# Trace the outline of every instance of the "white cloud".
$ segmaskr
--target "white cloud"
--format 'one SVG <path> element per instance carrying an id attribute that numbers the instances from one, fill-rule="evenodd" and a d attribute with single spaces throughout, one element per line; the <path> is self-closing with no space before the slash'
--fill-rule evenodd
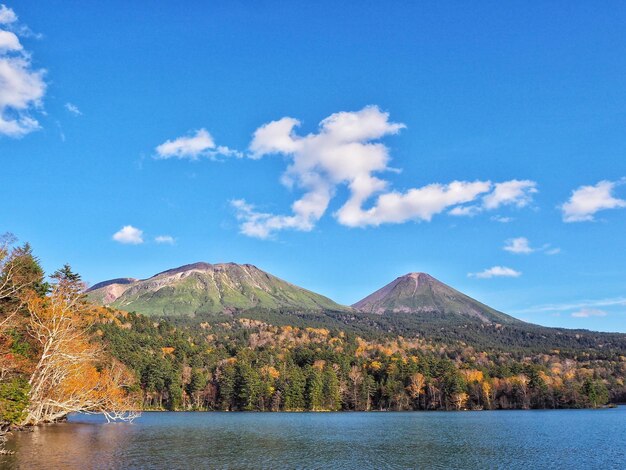
<path id="1" fill-rule="evenodd" d="M 626 306 L 626 297 L 619 297 L 615 298 L 596 299 L 588 300 L 581 300 L 569 303 L 551 304 L 546 304 L 534 306 L 514 312 L 512 313 L 525 313 L 558 312 L 571 310 L 592 309 L 599 307 L 603 307 Z"/>
<path id="2" fill-rule="evenodd" d="M 82 113 L 79 108 L 75 105 L 69 102 L 65 104 L 65 106 L 66 110 L 72 114 L 78 116 L 82 115 Z"/>
<path id="3" fill-rule="evenodd" d="M 21 137 L 41 127 L 37 120 L 31 116 L 33 111 L 41 107 L 41 102 L 46 90 L 46 85 L 43 79 L 45 71 L 32 69 L 30 54 L 23 49 L 18 37 L 14 32 L 0 29 L 0 135 L 6 135 L 12 137 Z M 17 17 L 11 9 L 1 4 L 0 9 L 0 25 L 12 26 L 17 21 Z"/>
<path id="4" fill-rule="evenodd" d="M 159 244 L 168 244 L 172 245 L 175 244 L 175 240 L 172 236 L 168 235 L 159 235 L 154 238 L 154 241 Z"/>
<path id="5" fill-rule="evenodd" d="M 596 309 L 583 308 L 571 314 L 572 317 L 579 318 L 598 317 L 602 317 L 607 315 L 607 312 L 597 309 Z"/>
<path id="6" fill-rule="evenodd" d="M 561 249 L 556 247 L 552 248 L 550 244 L 545 244 L 538 248 L 531 247 L 530 243 L 528 239 L 524 237 L 519 237 L 517 238 L 512 238 L 505 241 L 504 250 L 516 254 L 530 254 L 536 252 L 542 252 L 547 255 L 555 255 L 560 253 Z"/>
<path id="7" fill-rule="evenodd" d="M 112 239 L 120 243 L 125 244 L 141 244 L 144 242 L 143 237 L 143 231 L 130 225 L 126 225 L 112 236 Z"/>
<path id="8" fill-rule="evenodd" d="M 529 180 L 513 180 L 495 184 L 494 190 L 483 198 L 483 208 L 489 210 L 496 209 L 502 206 L 512 205 L 519 208 L 527 206 L 532 200 L 532 195 L 539 191 L 536 189 L 537 183 Z"/>
<path id="9" fill-rule="evenodd" d="M 5 53 L 11 51 L 21 51 L 23 48 L 16 34 L 10 31 L 0 30 L 0 53 Z"/>
<path id="10" fill-rule="evenodd" d="M 519 254 L 528 254 L 532 253 L 537 250 L 530 247 L 529 240 L 524 237 L 519 237 L 506 240 L 505 245 L 503 249 L 512 253 Z"/>
<path id="11" fill-rule="evenodd" d="M 465 206 L 459 206 L 455 207 L 448 212 L 451 215 L 458 216 L 462 216 L 473 217 L 481 213 L 480 207 L 471 205 Z"/>
<path id="12" fill-rule="evenodd" d="M 472 277 L 480 279 L 487 279 L 495 277 L 513 277 L 515 278 L 521 276 L 522 273 L 511 268 L 500 266 L 494 266 L 494 267 L 483 270 L 485 271 L 474 273 L 469 273 L 467 277 Z"/>
<path id="13" fill-rule="evenodd" d="M 373 194 L 386 189 L 387 183 L 371 173 L 386 171 L 389 159 L 387 147 L 376 141 L 385 136 L 397 133 L 405 125 L 389 122 L 387 113 L 383 113 L 377 107 L 371 106 L 356 112 L 341 112 L 333 114 L 321 122 L 319 132 L 303 136 L 296 135 L 294 129 L 300 122 L 292 118 L 284 118 L 269 123 L 257 129 L 250 145 L 251 158 L 260 158 L 269 154 L 281 154 L 291 157 L 291 161 L 282 178 L 283 184 L 304 190 L 305 194 L 292 204 L 293 215 L 275 215 L 256 211 L 253 206 L 241 200 L 232 203 L 238 212 L 238 217 L 242 222 L 241 229 L 244 234 L 265 239 L 275 231 L 284 229 L 311 230 L 326 211 L 338 185 L 347 184 L 351 192 L 349 200 L 336 214 L 339 221 L 346 225 L 359 225 L 360 205 Z"/>
<path id="14" fill-rule="evenodd" d="M 155 148 L 156 154 L 155 158 L 160 159 L 167 159 L 172 158 L 196 160 L 201 157 L 214 158 L 218 156 L 233 156 L 240 157 L 241 153 L 224 146 L 217 146 L 211 134 L 205 129 L 201 128 L 191 135 L 179 137 L 173 140 L 168 140 Z"/>
<path id="15" fill-rule="evenodd" d="M 513 221 L 514 219 L 515 218 L 497 215 L 496 216 L 492 216 L 490 219 L 493 221 L 495 221 L 501 223 L 509 223 Z"/>
<path id="16" fill-rule="evenodd" d="M 617 182 L 603 180 L 592 186 L 582 186 L 573 191 L 569 200 L 561 206 L 562 214 L 564 222 L 570 222 L 593 221 L 595 213 L 602 210 L 626 207 L 626 200 L 616 198 L 611 194 L 616 186 L 624 183 L 624 179 Z"/>
<path id="17" fill-rule="evenodd" d="M 281 154 L 289 158 L 289 164 L 281 180 L 285 186 L 302 190 L 305 194 L 291 205 L 292 214 L 280 215 L 257 211 L 253 205 L 244 200 L 232 201 L 244 234 L 265 239 L 277 231 L 285 229 L 310 231 L 325 213 L 339 186 L 346 185 L 349 191 L 348 200 L 333 214 L 340 224 L 352 227 L 376 226 L 386 223 L 403 223 L 409 221 L 430 221 L 433 216 L 448 210 L 454 215 L 469 215 L 505 205 L 525 206 L 530 199 L 530 194 L 536 191 L 534 182 L 517 180 L 494 184 L 489 181 L 456 181 L 446 184 L 435 183 L 401 192 L 389 189 L 390 183 L 381 177 L 380 173 L 396 171 L 389 166 L 389 149 L 379 141 L 384 137 L 397 134 L 405 124 L 389 122 L 389 115 L 375 106 L 368 106 L 357 112 L 338 112 L 321 121 L 318 132 L 300 136 L 294 130 L 301 124 L 297 119 L 287 117 L 266 124 L 256 130 L 250 145 L 250 157 L 256 160 L 271 154 Z M 485 197 L 478 207 L 461 205 L 473 202 L 483 196 Z"/>
<path id="18" fill-rule="evenodd" d="M 311 230 L 314 226 L 314 222 L 308 219 L 297 215 L 291 216 L 286 216 L 274 215 L 270 213 L 258 212 L 253 205 L 248 203 L 245 200 L 240 199 L 231 201 L 231 205 L 237 211 L 237 219 L 241 221 L 240 232 L 248 236 L 264 239 L 269 238 L 274 231 L 290 228 L 305 231 Z"/>
<path id="19" fill-rule="evenodd" d="M 361 205 L 350 207 L 350 200 L 339 212 L 339 221 L 345 225 L 352 226 L 379 225 L 383 223 L 401 223 L 411 220 L 430 221 L 434 215 L 438 214 L 450 207 L 473 200 L 479 195 L 489 191 L 491 184 L 487 182 L 477 181 L 473 182 L 455 181 L 448 184 L 432 184 L 416 189 L 411 189 L 403 193 L 391 192 L 380 195 L 372 208 L 365 210 L 361 210 Z"/>
<path id="20" fill-rule="evenodd" d="M 18 18 L 14 11 L 10 8 L 6 7 L 4 4 L 0 4 L 0 24 L 7 25 L 16 22 Z"/>
<path id="21" fill-rule="evenodd" d="M 494 210 L 506 206 L 513 206 L 519 208 L 526 207 L 532 200 L 532 195 L 538 192 L 536 182 L 529 180 L 512 180 L 494 184 L 489 188 L 489 192 L 482 197 L 482 200 L 475 204 L 456 207 L 449 211 L 449 214 L 457 216 L 468 216 L 472 217 L 484 211 Z M 491 219 L 505 223 L 514 220 L 509 217 L 496 216 Z"/>

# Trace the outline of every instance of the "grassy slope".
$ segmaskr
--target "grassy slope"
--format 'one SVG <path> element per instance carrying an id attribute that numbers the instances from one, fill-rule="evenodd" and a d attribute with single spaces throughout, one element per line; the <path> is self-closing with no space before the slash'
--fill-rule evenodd
<path id="1" fill-rule="evenodd" d="M 253 271 L 251 276 L 245 275 L 233 268 L 230 272 L 222 272 L 212 275 L 196 272 L 155 289 L 148 280 L 133 284 L 126 292 L 113 302 L 111 306 L 122 310 L 133 311 L 147 315 L 164 315 L 173 316 L 211 313 L 216 314 L 226 310 L 244 310 L 254 308 L 278 309 L 283 308 L 310 310 L 346 310 L 346 308 L 321 295 L 293 285 L 265 273 Z M 103 295 L 101 291 L 96 290 L 89 293 L 91 301 L 101 302 Z"/>

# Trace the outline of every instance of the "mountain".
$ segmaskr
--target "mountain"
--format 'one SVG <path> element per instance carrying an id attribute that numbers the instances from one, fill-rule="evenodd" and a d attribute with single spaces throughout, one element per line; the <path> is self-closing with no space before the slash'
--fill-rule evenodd
<path id="1" fill-rule="evenodd" d="M 561 351 L 584 351 L 588 355 L 591 351 L 598 357 L 606 358 L 616 353 L 623 354 L 626 349 L 626 335 L 618 333 L 609 333 L 546 327 L 521 321 L 487 306 L 439 281 L 426 273 L 407 273 L 351 306 L 359 313 L 335 314 L 335 318 L 342 314 L 345 323 L 351 326 L 357 324 L 364 325 L 361 331 L 377 331 L 405 337 L 418 335 L 436 342 L 451 344 L 468 344 L 485 351 L 490 350 L 528 352 L 563 350 Z M 344 319 L 349 315 L 353 316 L 348 321 Z"/>
<path id="2" fill-rule="evenodd" d="M 441 282 L 426 273 L 413 272 L 400 277 L 351 306 L 361 312 L 378 314 L 403 313 L 418 314 L 445 317 L 454 316 L 484 323 L 523 323 L 518 320 L 481 303 Z"/>
<path id="3" fill-rule="evenodd" d="M 222 314 L 260 321 L 272 325 L 334 329 L 353 333 L 366 338 L 379 338 L 386 335 L 407 337 L 418 335 L 436 342 L 455 344 L 459 341 L 486 350 L 497 349 L 501 350 L 548 351 L 553 349 L 574 350 L 594 350 L 600 354 L 607 354 L 611 351 L 626 351 L 626 335 L 614 333 L 601 333 L 545 327 L 523 322 L 489 307 L 442 283 L 426 273 L 410 273 L 400 277 L 350 307 L 340 305 L 323 296 L 289 283 L 248 264 L 227 263 L 223 264 L 194 263 L 165 271 L 146 279 L 120 278 L 98 283 L 87 291 L 88 298 L 95 303 L 151 316 L 177 317 L 177 324 L 195 324 L 206 321 L 222 322 L 226 320 Z"/>
<path id="4" fill-rule="evenodd" d="M 96 284 L 87 291 L 88 298 L 93 302 L 128 311 L 134 311 L 148 315 L 166 315 L 177 316 L 247 310 L 255 308 L 273 310 L 286 309 L 308 311 L 347 311 L 348 307 L 342 306 L 323 296 L 284 281 L 249 264 L 240 265 L 235 263 L 213 264 L 199 262 L 164 271 L 146 279 L 123 278 L 110 280 Z"/>

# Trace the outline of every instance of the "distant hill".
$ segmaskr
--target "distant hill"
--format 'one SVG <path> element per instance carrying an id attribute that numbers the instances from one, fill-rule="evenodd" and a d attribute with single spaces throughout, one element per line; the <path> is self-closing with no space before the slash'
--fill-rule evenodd
<path id="1" fill-rule="evenodd" d="M 442 318 L 455 316 L 484 323 L 502 323 L 509 324 L 522 322 L 479 302 L 439 281 L 426 273 L 413 272 L 400 277 L 368 296 L 352 305 L 352 307 L 362 312 L 378 314 L 407 313 L 424 314 Z"/>
<path id="2" fill-rule="evenodd" d="M 410 273 L 400 277 L 349 307 L 341 305 L 328 298 L 284 281 L 249 264 L 226 263 L 222 264 L 195 263 L 164 271 L 147 279 L 121 278 L 98 283 L 87 291 L 88 298 L 94 303 L 153 317 L 175 319 L 180 325 L 206 321 L 214 323 L 228 320 L 234 317 L 254 319 L 276 325 L 337 329 L 371 338 L 386 336 L 421 336 L 437 342 L 470 344 L 483 350 L 497 349 L 505 351 L 548 351 L 555 349 L 594 352 L 599 357 L 605 357 L 616 351 L 626 351 L 626 335 L 546 327 L 523 322 L 481 303 L 424 273 Z"/>
<path id="3" fill-rule="evenodd" d="M 213 264 L 199 262 L 164 271 L 149 278 L 141 280 L 130 278 L 114 279 L 96 284 L 87 291 L 88 297 L 93 302 L 129 311 L 134 311 L 147 315 L 174 316 L 204 314 L 213 314 L 257 308 L 272 310 L 276 309 L 345 311 L 349 309 L 323 296 L 284 281 L 249 264 L 240 265 L 235 263 Z"/>

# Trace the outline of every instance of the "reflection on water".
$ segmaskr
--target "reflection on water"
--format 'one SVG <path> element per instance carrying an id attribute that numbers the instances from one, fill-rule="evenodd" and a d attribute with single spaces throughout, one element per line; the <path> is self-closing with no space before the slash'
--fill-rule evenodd
<path id="1" fill-rule="evenodd" d="M 626 406 L 617 409 L 595 410 L 399 413 L 146 413 L 133 424 L 107 424 L 92 416 L 73 416 L 68 423 L 45 426 L 31 432 L 17 433 L 7 445 L 16 455 L 0 457 L 0 468 L 69 468 L 156 468 L 160 469 L 187 468 L 428 468 L 626 468 Z"/>

